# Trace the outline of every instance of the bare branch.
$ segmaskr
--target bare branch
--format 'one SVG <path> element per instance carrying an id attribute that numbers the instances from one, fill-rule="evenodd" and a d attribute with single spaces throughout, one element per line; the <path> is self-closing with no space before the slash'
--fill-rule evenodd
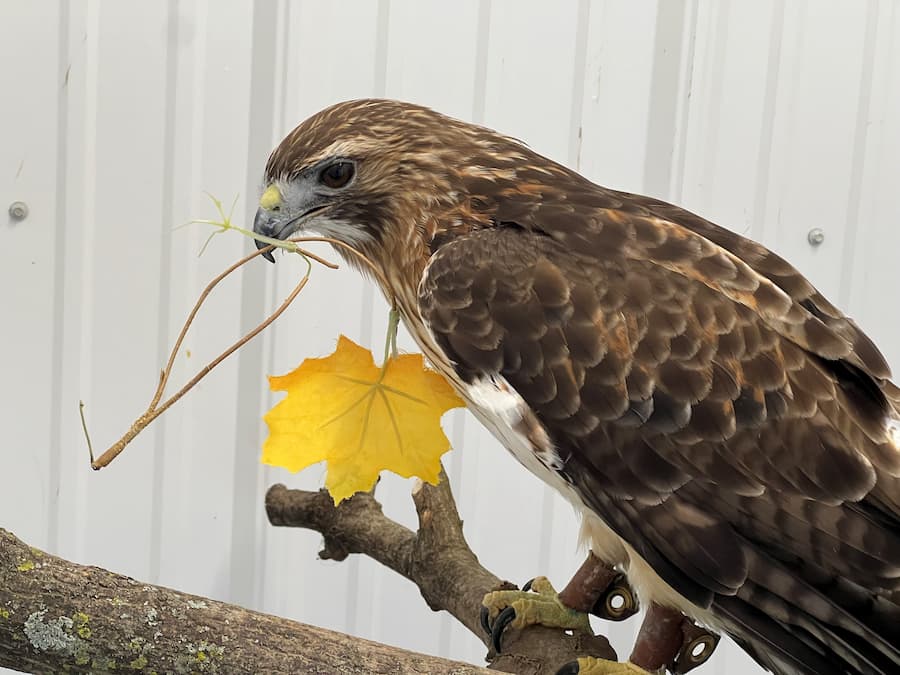
<path id="1" fill-rule="evenodd" d="M 214 278 L 203 290 L 187 318 L 171 351 L 166 366 L 161 372 L 158 385 L 150 404 L 145 412 L 136 420 L 122 437 L 95 460 L 91 448 L 91 468 L 98 471 L 106 466 L 120 454 L 128 444 L 152 422 L 193 388 L 212 370 L 229 356 L 255 337 L 278 318 L 283 313 L 305 286 L 310 277 L 310 268 L 280 306 L 257 326 L 220 354 L 205 366 L 183 387 L 164 402 L 160 403 L 173 368 L 176 356 L 187 333 L 200 308 L 215 286 L 234 271 L 254 258 L 271 250 L 271 245 L 247 255 Z M 85 425 L 85 434 L 90 449 L 90 439 Z M 84 405 L 81 401 L 82 419 Z M 324 260 L 323 264 L 331 265 Z"/>
<path id="2" fill-rule="evenodd" d="M 438 486 L 418 485 L 413 496 L 419 520 L 419 532 L 413 532 L 385 516 L 380 505 L 370 493 L 360 493 L 336 506 L 326 491 L 313 492 L 287 489 L 284 485 L 274 485 L 266 495 L 266 507 L 269 520 L 273 525 L 301 527 L 319 532 L 324 536 L 324 548 L 319 554 L 322 558 L 342 560 L 350 553 L 362 553 L 378 561 L 416 584 L 429 606 L 436 611 L 447 610 L 487 645 L 490 641 L 479 625 L 482 597 L 489 591 L 516 586 L 500 579 L 482 566 L 465 541 L 461 523 L 447 478 L 443 475 Z M 589 655 L 612 659 L 616 657 L 607 640 L 602 636 L 568 635 L 560 630 L 539 626 L 531 626 L 521 631 L 510 630 L 501 655 L 489 653 L 492 669 L 528 675 L 546 675 L 554 673 L 561 665 L 578 657 Z"/>

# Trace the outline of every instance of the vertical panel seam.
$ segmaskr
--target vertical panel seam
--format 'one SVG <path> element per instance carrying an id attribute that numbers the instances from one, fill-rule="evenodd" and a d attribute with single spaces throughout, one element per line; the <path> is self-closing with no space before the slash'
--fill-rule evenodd
<path id="1" fill-rule="evenodd" d="M 712 48 L 712 59 L 707 59 L 709 84 L 706 112 L 703 126 L 703 159 L 701 176 L 702 184 L 699 188 L 700 202 L 692 205 L 699 209 L 711 209 L 711 195 L 715 194 L 715 180 L 717 175 L 718 145 L 721 127 L 725 72 L 725 63 L 730 25 L 729 19 L 732 8 L 731 0 L 725 0 L 713 5 L 715 14 L 711 18 L 710 23 L 713 31 Z M 683 143 L 681 152 L 682 162 L 680 167 L 682 191 L 684 182 L 686 147 Z"/>
<path id="2" fill-rule="evenodd" d="M 690 123 L 697 27 L 697 23 L 699 19 L 698 0 L 692 0 L 688 7 L 688 13 L 682 14 L 682 42 L 679 48 L 680 59 L 677 84 L 673 104 L 675 115 L 673 121 L 673 151 L 669 171 L 667 191 L 673 201 L 680 202 L 683 194 L 685 170 Z M 687 44 L 686 55 L 684 51 L 685 40 Z"/>
<path id="3" fill-rule="evenodd" d="M 647 143 L 645 151 L 643 190 L 649 194 L 662 198 L 669 196 L 674 158 L 679 72 L 675 71 L 675 83 L 666 82 L 665 77 L 671 77 L 671 62 L 680 57 L 686 21 L 686 13 L 683 5 L 658 0 L 655 26 L 653 64 L 651 72 L 649 110 L 647 124 Z M 672 24 L 677 22 L 680 26 L 679 41 L 676 45 L 670 36 L 673 31 Z"/>
<path id="4" fill-rule="evenodd" d="M 385 97 L 387 77 L 388 45 L 390 34 L 390 15 L 391 9 L 390 0 L 378 0 L 374 63 L 373 94 L 377 97 Z"/>
<path id="5" fill-rule="evenodd" d="M 278 0 L 278 23 L 280 27 L 279 40 L 275 68 L 275 72 L 280 74 L 280 80 L 278 84 L 280 91 L 272 96 L 280 95 L 279 106 L 276 119 L 273 113 L 273 129 L 272 144 L 277 143 L 276 127 L 279 134 L 285 130 L 287 124 L 288 96 L 288 74 L 289 70 L 291 10 L 294 5 L 288 0 Z M 275 338 L 275 331 L 269 330 L 263 336 L 266 354 L 267 372 L 275 372 L 276 361 Z M 267 539 L 268 527 L 262 527 L 257 541 L 259 548 L 259 570 L 267 570 Z M 270 310 L 278 305 L 278 279 L 272 278 L 268 288 L 269 302 L 266 310 Z M 265 597 L 267 574 L 256 574 L 255 596 L 261 604 Z M 263 483 L 262 488 L 269 484 L 272 474 L 269 467 L 263 466 L 261 476 Z"/>
<path id="6" fill-rule="evenodd" d="M 789 81 L 792 85 L 797 82 L 802 68 L 807 38 L 807 18 L 809 14 L 809 7 L 808 0 L 798 0 L 792 7 L 792 11 L 796 11 L 800 16 L 794 36 L 794 55 Z M 784 145 L 779 149 L 783 157 L 782 164 L 791 167 L 796 149 L 794 141 L 794 127 L 796 126 L 797 88 L 792 86 L 786 93 L 784 104 L 780 106 L 786 119 L 783 123 L 784 127 Z M 780 248 L 784 245 L 784 238 L 791 228 L 781 228 L 781 214 L 782 206 L 793 185 L 788 181 L 784 181 L 776 187 L 780 191 L 776 196 L 778 207 L 774 221 L 770 239 L 773 247 Z M 780 71 L 784 64 L 779 64 Z"/>
<path id="7" fill-rule="evenodd" d="M 584 97 L 587 63 L 587 41 L 591 7 L 590 0 L 579 0 L 577 11 L 572 93 L 572 98 L 569 123 L 570 141 L 568 151 L 567 163 L 577 171 L 580 170 L 580 161 L 582 141 L 582 118 L 584 106 Z"/>
<path id="8" fill-rule="evenodd" d="M 83 139 L 84 155 L 80 158 L 83 178 L 83 200 L 81 204 L 80 294 L 79 333 L 80 389 L 89 392 L 93 384 L 92 334 L 93 324 L 95 275 L 94 277 L 96 200 L 98 98 L 99 94 L 100 9 L 99 0 L 92 0 L 87 4 L 85 34 L 86 39 L 85 64 Z M 75 522 L 86 522 L 88 492 L 82 488 L 76 497 L 75 508 Z M 75 545 L 74 556 L 85 557 L 87 527 L 79 529 Z"/>
<path id="9" fill-rule="evenodd" d="M 167 6 L 166 47 L 164 84 L 162 168 L 163 172 L 161 207 L 158 305 L 160 309 L 157 330 L 157 359 L 162 364 L 167 356 L 171 313 L 165 310 L 171 305 L 171 271 L 172 261 L 171 248 L 172 232 L 170 218 L 174 217 L 174 179 L 176 90 L 178 55 L 178 26 L 180 19 L 178 0 L 169 0 Z M 151 491 L 150 517 L 149 576 L 151 581 L 158 582 L 161 566 L 163 482 L 165 468 L 166 418 L 159 420 L 157 432 L 154 437 L 153 473 Z"/>
<path id="10" fill-rule="evenodd" d="M 480 0 L 478 12 L 475 61 L 475 69 L 473 87 L 472 121 L 479 124 L 484 122 L 486 103 L 488 53 L 490 42 L 491 8 L 492 0 Z"/>
<path id="11" fill-rule="evenodd" d="M 843 242 L 843 264 L 839 272 L 838 301 L 840 306 L 848 310 L 854 267 L 858 224 L 861 207 L 862 180 L 867 156 L 868 121 L 872 95 L 877 21 L 877 5 L 875 0 L 868 0 L 867 7 L 857 111 L 853 142 L 853 147 Z"/>
<path id="12" fill-rule="evenodd" d="M 59 494 L 61 485 L 63 388 L 59 386 L 63 379 L 63 352 L 66 335 L 65 328 L 67 245 L 66 237 L 68 141 L 68 87 L 69 35 L 71 18 L 68 3 L 62 1 L 59 5 L 58 56 L 57 72 L 61 83 L 57 101 L 55 199 L 55 229 L 53 299 L 52 317 L 53 325 L 51 368 L 52 397 L 50 406 L 51 444 L 49 455 L 47 501 L 46 505 L 47 523 L 47 544 L 51 551 L 59 551 Z"/>
<path id="13" fill-rule="evenodd" d="M 256 469 L 252 483 L 252 504 L 241 497 L 250 481 L 246 473 L 248 457 L 240 448 L 259 443 L 260 419 L 258 413 L 262 405 L 264 386 L 260 380 L 263 365 L 262 342 L 255 341 L 242 349 L 239 356 L 237 379 L 238 392 L 235 401 L 235 438 L 230 567 L 230 590 L 233 601 L 249 606 L 257 606 L 260 587 L 255 583 L 257 559 L 254 552 L 244 542 L 256 543 L 259 524 L 256 517 L 258 510 L 260 464 L 254 458 L 253 465 Z M 250 69 L 247 83 L 249 98 L 247 147 L 248 170 L 245 177 L 246 195 L 254 192 L 257 181 L 251 174 L 259 138 L 265 138 L 264 145 L 268 146 L 273 135 L 275 72 L 275 46 L 271 39 L 277 20 L 277 6 L 269 3 L 253 3 L 251 11 Z M 266 277 L 262 268 L 245 269 L 241 277 L 239 326 L 243 334 L 262 320 L 265 311 Z M 253 208 L 253 199 L 247 199 L 244 206 L 250 219 Z"/>
<path id="14" fill-rule="evenodd" d="M 780 74 L 780 65 L 785 13 L 785 0 L 776 0 L 773 10 L 770 31 L 770 39 L 759 146 L 757 158 L 754 195 L 752 207 L 751 230 L 753 238 L 761 240 L 764 234 L 763 227 L 768 202 L 769 182 L 769 172 L 774 140 L 774 124 L 777 93 Z"/>

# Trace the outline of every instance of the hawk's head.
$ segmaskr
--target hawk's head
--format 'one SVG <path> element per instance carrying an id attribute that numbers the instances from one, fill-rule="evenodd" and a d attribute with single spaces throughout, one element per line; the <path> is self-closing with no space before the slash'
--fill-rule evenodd
<path id="1" fill-rule="evenodd" d="M 282 240 L 300 232 L 315 232 L 344 242 L 370 258 L 383 270 L 402 269 L 418 273 L 435 247 L 448 236 L 493 224 L 499 202 L 521 197 L 528 202 L 546 191 L 535 189 L 535 184 L 564 169 L 541 157 L 517 141 L 478 126 L 453 119 L 421 106 L 390 100 L 358 100 L 337 104 L 312 116 L 291 132 L 273 152 L 266 166 L 264 186 L 254 225 L 255 232 Z M 532 176 L 530 189 L 527 174 L 540 166 L 540 175 Z"/>

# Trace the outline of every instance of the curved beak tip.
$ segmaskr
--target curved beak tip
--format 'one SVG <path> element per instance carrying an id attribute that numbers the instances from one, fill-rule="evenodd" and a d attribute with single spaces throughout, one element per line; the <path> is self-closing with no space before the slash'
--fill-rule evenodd
<path id="1" fill-rule="evenodd" d="M 272 263 L 275 263 L 275 259 L 273 254 L 274 250 L 270 250 L 262 254 L 262 257 Z M 255 239 L 255 243 L 258 250 L 264 248 L 268 246 L 268 244 Z"/>
<path id="2" fill-rule="evenodd" d="M 267 236 L 272 236 L 274 230 L 271 215 L 263 209 L 258 209 L 254 219 L 254 225 L 253 229 L 255 233 Z M 272 250 L 261 255 L 267 260 L 272 263 L 276 262 Z M 258 250 L 269 245 L 256 239 L 255 243 Z"/>

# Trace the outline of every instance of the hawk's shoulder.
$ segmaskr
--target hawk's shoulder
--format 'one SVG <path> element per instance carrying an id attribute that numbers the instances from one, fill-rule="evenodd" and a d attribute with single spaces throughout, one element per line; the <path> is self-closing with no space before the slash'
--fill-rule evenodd
<path id="1" fill-rule="evenodd" d="M 517 391 L 543 425 L 565 464 L 563 472 L 586 504 L 638 550 L 681 593 L 701 603 L 711 601 L 710 593 L 733 593 L 742 583 L 741 542 L 747 535 L 775 542 L 779 531 L 760 529 L 763 523 L 794 519 L 812 503 L 826 508 L 865 498 L 876 483 L 876 474 L 897 475 L 900 459 L 886 432 L 885 419 L 893 411 L 884 391 L 886 366 L 876 350 L 856 349 L 870 341 L 833 307 L 810 304 L 817 294 L 795 280 L 797 297 L 770 278 L 793 278 L 771 260 L 765 275 L 726 247 L 700 232 L 640 208 L 569 213 L 570 222 L 542 229 L 538 209 L 528 219 L 466 234 L 441 246 L 432 257 L 419 286 L 420 314 L 464 381 L 497 373 Z M 840 520 L 804 523 L 795 555 L 831 557 L 850 519 L 869 537 L 884 538 L 885 534 L 864 525 L 864 517 L 842 510 Z M 848 576 L 875 583 L 891 566 L 867 558 L 860 538 L 838 562 Z"/>

